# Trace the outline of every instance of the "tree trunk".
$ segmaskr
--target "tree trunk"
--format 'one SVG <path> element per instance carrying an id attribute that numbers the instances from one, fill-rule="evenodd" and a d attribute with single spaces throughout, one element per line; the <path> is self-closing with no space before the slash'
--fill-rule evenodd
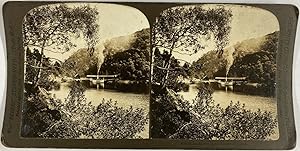
<path id="1" fill-rule="evenodd" d="M 164 78 L 162 80 L 162 87 L 165 87 L 169 74 L 169 70 L 171 62 L 171 56 L 170 58 L 166 65 L 165 64 L 165 68 L 168 70 L 166 70 L 166 74 Z"/>
<path id="2" fill-rule="evenodd" d="M 43 61 L 44 51 L 45 45 L 47 41 L 48 38 L 57 30 L 60 25 L 59 23 L 53 30 L 50 34 L 45 37 L 44 37 L 43 41 L 44 39 L 41 49 L 41 58 L 39 63 L 38 66 L 41 67 L 43 66 Z M 36 79 L 34 81 L 34 87 L 37 87 L 38 82 L 41 76 L 41 72 L 42 68 L 40 68 L 39 67 L 38 72 L 36 76 Z"/>
<path id="3" fill-rule="evenodd" d="M 38 71 L 33 83 L 35 88 L 38 86 L 38 83 L 41 76 L 41 72 L 42 68 L 38 68 Z M 44 66 L 43 65 L 43 61 L 44 51 L 44 46 L 46 42 L 46 40 L 45 40 L 41 49 L 41 55 L 40 53 L 41 57 L 40 61 L 37 66 L 40 67 Z"/>
<path id="4" fill-rule="evenodd" d="M 154 76 L 153 78 L 154 72 L 153 74 L 155 59 L 154 61 L 155 55 L 154 56 L 155 50 L 157 47 L 155 44 L 156 42 L 155 35 L 156 33 L 154 28 L 152 32 L 152 35 L 154 36 L 150 36 L 150 43 L 154 43 L 154 45 L 150 45 L 150 48 L 151 52 L 150 50 L 151 55 L 149 56 L 151 56 L 151 60 L 149 61 L 151 61 L 150 66 L 151 64 L 150 69 L 150 81 L 152 84 L 153 80 Z"/>
<path id="5" fill-rule="evenodd" d="M 162 87 L 165 87 L 165 85 L 169 76 L 169 70 L 171 62 L 172 54 L 174 47 L 176 43 L 176 41 L 174 42 L 173 43 L 171 47 L 170 52 L 168 55 L 169 55 L 167 64 L 165 66 L 166 70 L 167 69 L 165 77 L 164 76 Z"/>

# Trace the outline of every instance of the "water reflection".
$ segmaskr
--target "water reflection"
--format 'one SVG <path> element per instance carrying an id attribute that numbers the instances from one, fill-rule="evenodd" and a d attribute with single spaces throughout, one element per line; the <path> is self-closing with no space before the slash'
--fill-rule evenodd
<path id="1" fill-rule="evenodd" d="M 222 90 L 215 90 L 213 94 L 212 93 L 212 97 L 216 104 L 220 104 L 221 107 L 226 107 L 230 104 L 231 100 L 233 103 L 237 103 L 238 101 L 242 104 L 245 104 L 246 109 L 249 109 L 255 111 L 259 108 L 263 111 L 267 111 L 272 113 L 273 115 L 277 115 L 277 103 L 275 98 L 273 97 L 267 97 L 255 95 L 250 95 L 243 93 L 234 92 L 232 87 L 228 86 L 230 87 L 224 87 L 224 89 Z M 196 96 L 198 91 L 197 89 L 197 85 L 192 83 L 189 87 L 189 91 L 187 92 L 179 92 L 179 94 L 183 95 L 184 99 L 189 101 L 192 102 L 192 101 Z"/>

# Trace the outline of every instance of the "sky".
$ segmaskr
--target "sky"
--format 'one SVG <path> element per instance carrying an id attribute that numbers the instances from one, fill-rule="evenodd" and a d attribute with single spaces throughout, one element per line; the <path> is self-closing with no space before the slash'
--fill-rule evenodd
<path id="1" fill-rule="evenodd" d="M 137 31 L 141 30 L 145 28 L 149 28 L 150 26 L 148 21 L 144 14 L 138 10 L 134 8 L 126 6 L 114 4 L 105 4 L 97 3 L 99 4 L 93 3 L 95 4 L 91 3 L 89 5 L 96 8 L 99 12 L 98 19 L 99 31 L 100 39 L 99 46 L 103 42 L 114 37 L 117 37 L 131 34 Z M 52 53 L 48 51 L 45 51 L 45 55 L 49 57 L 53 57 L 59 59 L 63 61 L 69 57 L 73 53 L 77 50 L 81 48 L 86 48 L 87 46 L 85 42 L 82 38 L 80 38 L 76 40 L 72 40 L 77 46 L 69 51 L 69 52 L 62 54 Z M 72 3 L 67 5 L 71 7 L 82 5 L 84 4 L 80 4 Z"/>
<path id="2" fill-rule="evenodd" d="M 274 15 L 270 12 L 266 10 L 254 7 L 249 6 L 233 5 L 225 5 L 225 9 L 231 9 L 232 11 L 232 20 L 230 26 L 231 26 L 231 30 L 229 34 L 229 42 L 227 46 L 225 47 L 229 47 L 241 41 L 266 35 L 275 31 L 279 31 L 279 24 L 277 19 L 275 15 Z M 214 43 L 210 41 L 207 42 L 207 47 L 203 51 L 199 51 L 197 54 L 190 56 L 186 55 L 174 54 L 175 58 L 178 58 L 187 60 L 191 63 L 199 58 L 205 53 L 214 49 Z M 216 5 L 205 5 L 204 8 L 212 8 L 216 7 Z"/>

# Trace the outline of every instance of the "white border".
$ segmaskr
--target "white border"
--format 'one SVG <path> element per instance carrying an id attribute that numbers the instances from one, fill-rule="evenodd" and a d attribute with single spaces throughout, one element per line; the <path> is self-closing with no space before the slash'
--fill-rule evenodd
<path id="1" fill-rule="evenodd" d="M 293 95 L 294 111 L 296 127 L 297 135 L 297 139 L 296 146 L 292 151 L 299 151 L 300 149 L 300 101 L 300 43 L 300 20 L 298 19 L 297 33 L 296 38 L 293 63 Z M 5 107 L 6 93 L 6 77 L 7 79 L 6 70 L 7 72 L 6 65 L 7 62 L 6 57 L 6 50 L 5 37 L 5 33 L 3 21 L 3 5 L 7 2 L 12 0 L 1 0 L 0 5 L 1 5 L 0 10 L 0 17 L 1 15 L 0 24 L 0 34 L 1 38 L 0 41 L 0 126 L 1 132 L 2 130 L 3 120 Z M 172 0 L 161 0 L 159 1 L 151 0 L 104 0 L 98 2 L 176 2 L 181 3 L 179 2 L 192 3 L 240 3 L 249 4 L 253 3 L 258 4 L 288 4 L 293 5 L 300 9 L 300 0 Z M 0 142 L 0 150 L 11 151 L 35 151 L 39 150 L 48 151 L 62 150 L 75 151 L 83 151 L 78 149 L 45 149 L 37 148 L 39 149 L 27 148 L 8 148 L 4 146 Z M 98 1 L 86 0 L 66 0 L 64 1 L 80 2 L 84 1 L 85 2 L 93 2 Z M 46 0 L 19 0 L 22 1 L 48 1 Z M 83 149 L 86 150 L 96 150 L 94 149 Z M 47 0 L 50 1 L 56 1 L 54 0 Z M 144 151 L 151 150 L 148 149 Z M 118 149 L 113 149 L 116 150 Z"/>

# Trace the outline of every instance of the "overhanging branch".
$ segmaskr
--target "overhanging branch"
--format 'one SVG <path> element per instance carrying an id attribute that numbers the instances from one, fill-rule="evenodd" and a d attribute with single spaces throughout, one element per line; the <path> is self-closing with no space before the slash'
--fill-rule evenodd
<path id="1" fill-rule="evenodd" d="M 190 53 L 179 52 L 179 51 L 174 50 L 172 51 L 182 55 L 191 55 L 189 56 L 196 54 L 196 52 Z"/>

